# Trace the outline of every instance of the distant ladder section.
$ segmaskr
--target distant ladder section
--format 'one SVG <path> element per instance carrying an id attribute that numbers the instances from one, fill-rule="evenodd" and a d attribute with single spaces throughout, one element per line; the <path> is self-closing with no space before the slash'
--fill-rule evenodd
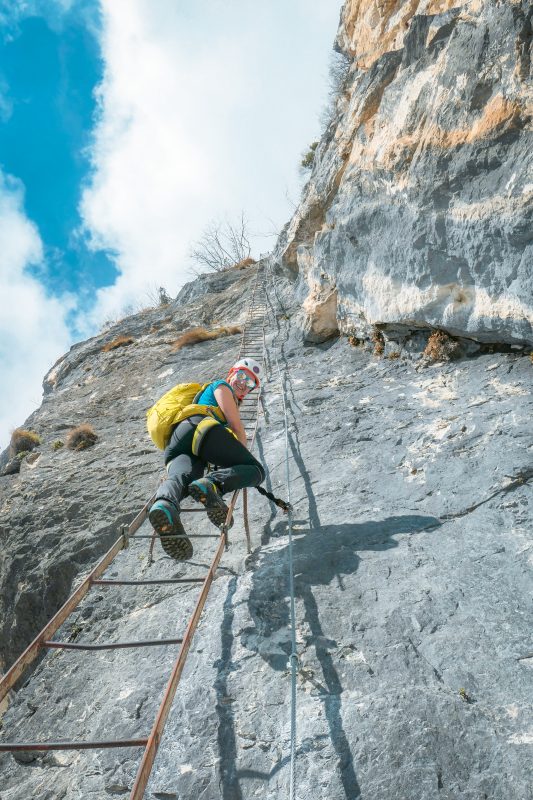
<path id="1" fill-rule="evenodd" d="M 232 496 L 226 520 L 219 535 L 190 535 L 190 538 L 218 538 L 217 548 L 206 575 L 188 578 L 153 580 L 111 580 L 102 577 L 122 549 L 127 548 L 132 539 L 153 539 L 150 535 L 137 535 L 138 531 L 147 519 L 149 510 L 155 498 L 153 494 L 130 524 L 121 527 L 119 536 L 113 545 L 16 661 L 0 681 L 0 703 L 39 655 L 46 649 L 69 649 L 74 651 L 95 652 L 105 649 L 136 648 L 158 646 L 181 645 L 149 736 L 141 738 L 92 741 L 20 742 L 0 742 L 0 752 L 103 749 L 110 748 L 143 747 L 144 751 L 129 800 L 142 800 L 177 687 L 183 671 L 188 653 L 214 578 L 224 551 L 228 545 L 228 530 L 239 493 L 237 490 Z M 182 638 L 154 639 L 141 641 L 88 644 L 54 641 L 53 637 L 93 587 L 108 588 L 125 585 L 138 587 L 171 584 L 202 584 L 197 602 Z M 243 329 L 238 358 L 248 356 L 262 362 L 264 358 L 266 307 L 264 265 L 259 263 Z M 257 432 L 261 392 L 260 388 L 255 397 L 247 396 L 241 406 L 241 415 L 248 439 L 249 447 L 253 446 Z M 248 552 L 251 548 L 247 511 L 247 491 L 243 489 L 243 510 Z M 182 508 L 182 514 L 206 510 Z"/>

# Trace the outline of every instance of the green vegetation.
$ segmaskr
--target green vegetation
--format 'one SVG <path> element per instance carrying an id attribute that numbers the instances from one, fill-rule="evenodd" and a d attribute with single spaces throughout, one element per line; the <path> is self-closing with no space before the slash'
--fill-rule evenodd
<path id="1" fill-rule="evenodd" d="M 314 162 L 316 147 L 317 149 L 319 142 L 315 140 L 309 147 L 308 151 L 304 154 L 301 160 L 300 165 L 303 170 L 311 169 Z"/>

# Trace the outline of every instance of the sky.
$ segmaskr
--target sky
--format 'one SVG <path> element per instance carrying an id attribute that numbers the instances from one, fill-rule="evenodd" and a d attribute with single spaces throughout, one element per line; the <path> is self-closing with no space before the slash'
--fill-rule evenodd
<path id="1" fill-rule="evenodd" d="M 244 0 L 0 0 L 0 429 L 0 450 L 7 446 L 11 434 L 41 402 L 42 379 L 51 366 L 75 342 L 95 334 L 108 322 L 151 304 L 156 288 L 163 285 L 172 298 L 191 277 L 190 248 L 212 220 L 236 222 L 244 212 L 255 256 L 268 251 L 298 201 L 302 183 L 298 161 L 321 131 L 320 114 L 327 100 L 328 70 L 342 0 L 273 0 L 260 4 Z"/>

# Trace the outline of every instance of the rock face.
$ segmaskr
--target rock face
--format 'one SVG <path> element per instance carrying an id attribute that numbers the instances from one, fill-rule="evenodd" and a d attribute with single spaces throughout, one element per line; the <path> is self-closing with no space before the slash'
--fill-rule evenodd
<path id="1" fill-rule="evenodd" d="M 531 583 L 531 362 L 520 355 L 499 353 L 431 365 L 404 352 L 399 358 L 379 358 L 341 337 L 313 347 L 301 343 L 299 301 L 292 285 L 278 269 L 267 291 L 269 305 L 264 406 L 256 452 L 268 469 L 266 487 L 286 497 L 282 390 L 287 401 L 299 667 L 298 680 L 297 796 L 316 800 L 374 798 L 385 800 L 532 800 L 532 666 L 528 593 Z M 0 477 L 2 517 L 2 654 L 6 665 L 17 655 L 116 536 L 118 524 L 133 517 L 156 486 L 162 461 L 144 433 L 144 410 L 174 382 L 219 376 L 235 357 L 239 336 L 204 342 L 172 354 L 170 344 L 182 328 L 201 322 L 235 322 L 228 309 L 243 308 L 256 273 L 255 268 L 186 287 L 187 302 L 123 320 L 116 329 L 74 348 L 46 379 L 50 389 L 29 423 L 41 435 L 40 458 L 17 476 Z M 254 491 L 249 495 L 253 553 L 247 557 L 240 511 L 187 663 L 145 795 L 152 800 L 235 800 L 259 796 L 275 800 L 288 794 L 290 727 L 288 560 L 287 518 Z M 11 741 L 144 737 L 150 730 L 176 651 L 172 647 L 97 652 L 55 652 L 45 658 L 14 697 L 3 719 L 2 737 Z M 129 795 L 139 760 L 137 749 L 0 755 L 0 800 L 70 800 Z M 145 586 L 93 590 L 57 637 L 81 643 L 180 636 L 199 592 L 193 587 Z M 190 563 L 177 564 L 156 547 L 154 565 L 147 563 L 148 542 L 141 540 L 122 552 L 105 577 L 149 579 L 204 575 L 213 551 L 212 539 L 194 539 L 195 553 Z M 79 452 L 52 449 L 66 426 L 89 420 L 99 437 L 95 447 Z M 183 517 L 190 533 L 214 533 L 203 514 Z M 134 337 L 134 342 L 104 354 L 101 347 L 119 335 Z"/>
<path id="2" fill-rule="evenodd" d="M 319 146 L 301 205 L 279 241 L 268 271 L 264 401 L 255 453 L 267 469 L 266 489 L 287 498 L 283 398 L 288 416 L 298 655 L 296 797 L 315 800 L 533 800 L 533 662 L 531 634 L 532 363 L 521 348 L 533 342 L 531 252 L 531 3 L 522 2 L 427 0 L 347 0 L 336 45 L 354 61 L 335 115 Z M 175 303 L 126 318 L 107 332 L 73 347 L 45 376 L 43 405 L 23 424 L 41 437 L 38 451 L 20 462 L 20 473 L 0 476 L 0 669 L 8 668 L 151 495 L 162 473 L 162 460 L 145 433 L 145 410 L 176 382 L 222 377 L 239 352 L 240 336 L 226 336 L 173 351 L 172 344 L 186 328 L 242 323 L 258 266 L 199 278 L 184 287 Z M 253 552 L 247 556 L 240 510 L 191 650 L 145 795 L 149 800 L 275 800 L 288 796 L 290 735 L 288 540 L 286 517 L 257 493 L 249 493 Z M 54 651 L 43 658 L 3 711 L 0 739 L 14 741 L 143 738 L 151 729 L 176 651 L 160 646 L 93 653 Z M 139 763 L 138 749 L 0 755 L 0 800 L 86 800 L 129 795 Z M 93 588 L 57 639 L 88 643 L 180 637 L 198 597 L 194 585 Z M 214 539 L 194 538 L 195 554 L 187 564 L 170 560 L 157 545 L 152 565 L 144 538 L 122 551 L 105 576 L 150 580 L 203 575 L 213 555 Z M 93 447 L 75 452 L 60 445 L 69 429 L 89 422 L 98 437 Z M 434 327 L 458 336 L 458 345 L 441 332 L 430 352 L 461 356 L 455 361 L 431 361 L 419 355 Z M 182 515 L 189 534 L 206 536 L 215 532 L 203 514 Z"/>
<path id="3" fill-rule="evenodd" d="M 336 294 L 336 327 L 366 337 L 372 325 L 379 324 L 393 335 L 422 328 L 437 328 L 482 342 L 533 344 L 532 202 L 533 198 L 533 97 L 531 46 L 533 9 L 529 1 L 473 0 L 461 3 L 450 0 L 423 0 L 419 2 L 348 0 L 343 9 L 336 46 L 354 63 L 337 102 L 336 113 L 315 152 L 314 165 L 300 205 L 277 246 L 277 257 L 299 275 L 299 296 L 305 303 L 304 335 L 312 341 L 320 338 L 324 299 L 322 287 Z"/>
<path id="4" fill-rule="evenodd" d="M 183 329 L 223 321 L 240 322 L 233 317 L 235 296 L 246 292 L 255 273 L 236 270 L 218 277 L 212 275 L 196 283 L 194 298 L 185 306 L 179 296 L 174 304 L 130 316 L 103 334 L 76 345 L 53 366 L 43 381 L 44 399 L 41 408 L 26 420 L 29 427 L 38 427 L 43 442 L 40 459 L 34 466 L 23 460 L 18 478 L 0 478 L 0 534 L 1 540 L 0 583 L 0 668 L 11 663 L 67 597 L 73 578 L 116 540 L 117 525 L 130 519 L 133 511 L 143 505 L 153 488 L 161 460 L 145 431 L 145 411 L 163 392 L 179 381 L 189 380 L 190 358 L 206 352 L 203 343 L 173 354 L 171 346 Z M 68 430 L 89 421 L 99 438 L 95 447 L 75 453 L 57 444 L 65 441 Z M 238 351 L 240 336 L 216 339 L 211 352 Z M 200 360 L 196 367 L 200 380 L 208 380 L 215 374 L 212 362 Z M 104 348 L 122 337 L 134 339 L 131 343 L 106 352 Z M 221 287 L 234 287 L 220 297 Z M 189 284 L 182 289 L 183 296 L 191 290 Z M 38 547 L 34 532 L 41 531 Z M 236 305 L 242 317 L 243 304 Z"/>

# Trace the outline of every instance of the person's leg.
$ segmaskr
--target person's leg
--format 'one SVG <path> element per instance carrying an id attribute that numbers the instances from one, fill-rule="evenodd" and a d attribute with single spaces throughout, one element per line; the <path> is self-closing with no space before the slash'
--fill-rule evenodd
<path id="1" fill-rule="evenodd" d="M 203 476 L 206 465 L 201 459 L 191 455 L 181 454 L 172 459 L 167 465 L 167 479 L 161 483 L 156 492 L 156 499 L 164 499 L 170 502 L 179 510 L 181 501 L 187 496 L 189 483 Z"/>
<path id="2" fill-rule="evenodd" d="M 209 479 L 215 482 L 223 494 L 247 487 L 258 486 L 265 478 L 265 470 L 259 461 L 230 433 L 221 424 L 211 428 L 204 437 L 200 451 L 200 456 L 203 462 L 207 462 L 218 465 L 216 469 L 208 474 Z"/>
<path id="3" fill-rule="evenodd" d="M 202 460 L 192 455 L 190 451 L 193 430 L 190 425 L 179 424 L 175 429 L 165 453 L 168 477 L 157 489 L 155 499 L 149 513 L 149 519 L 156 532 L 160 534 L 161 544 L 166 554 L 177 560 L 187 560 L 193 556 L 193 546 L 184 529 L 179 514 L 181 501 L 186 494 L 189 483 L 203 475 L 206 465 Z"/>
<path id="4" fill-rule="evenodd" d="M 206 465 L 203 460 L 193 455 L 191 451 L 194 428 L 195 427 L 186 420 L 175 427 L 165 453 L 165 461 L 167 468 L 167 479 L 157 488 L 156 499 L 163 499 L 169 501 L 179 510 L 181 500 L 187 496 L 187 489 L 189 484 L 203 475 Z M 197 420 L 196 416 L 192 420 Z"/>

